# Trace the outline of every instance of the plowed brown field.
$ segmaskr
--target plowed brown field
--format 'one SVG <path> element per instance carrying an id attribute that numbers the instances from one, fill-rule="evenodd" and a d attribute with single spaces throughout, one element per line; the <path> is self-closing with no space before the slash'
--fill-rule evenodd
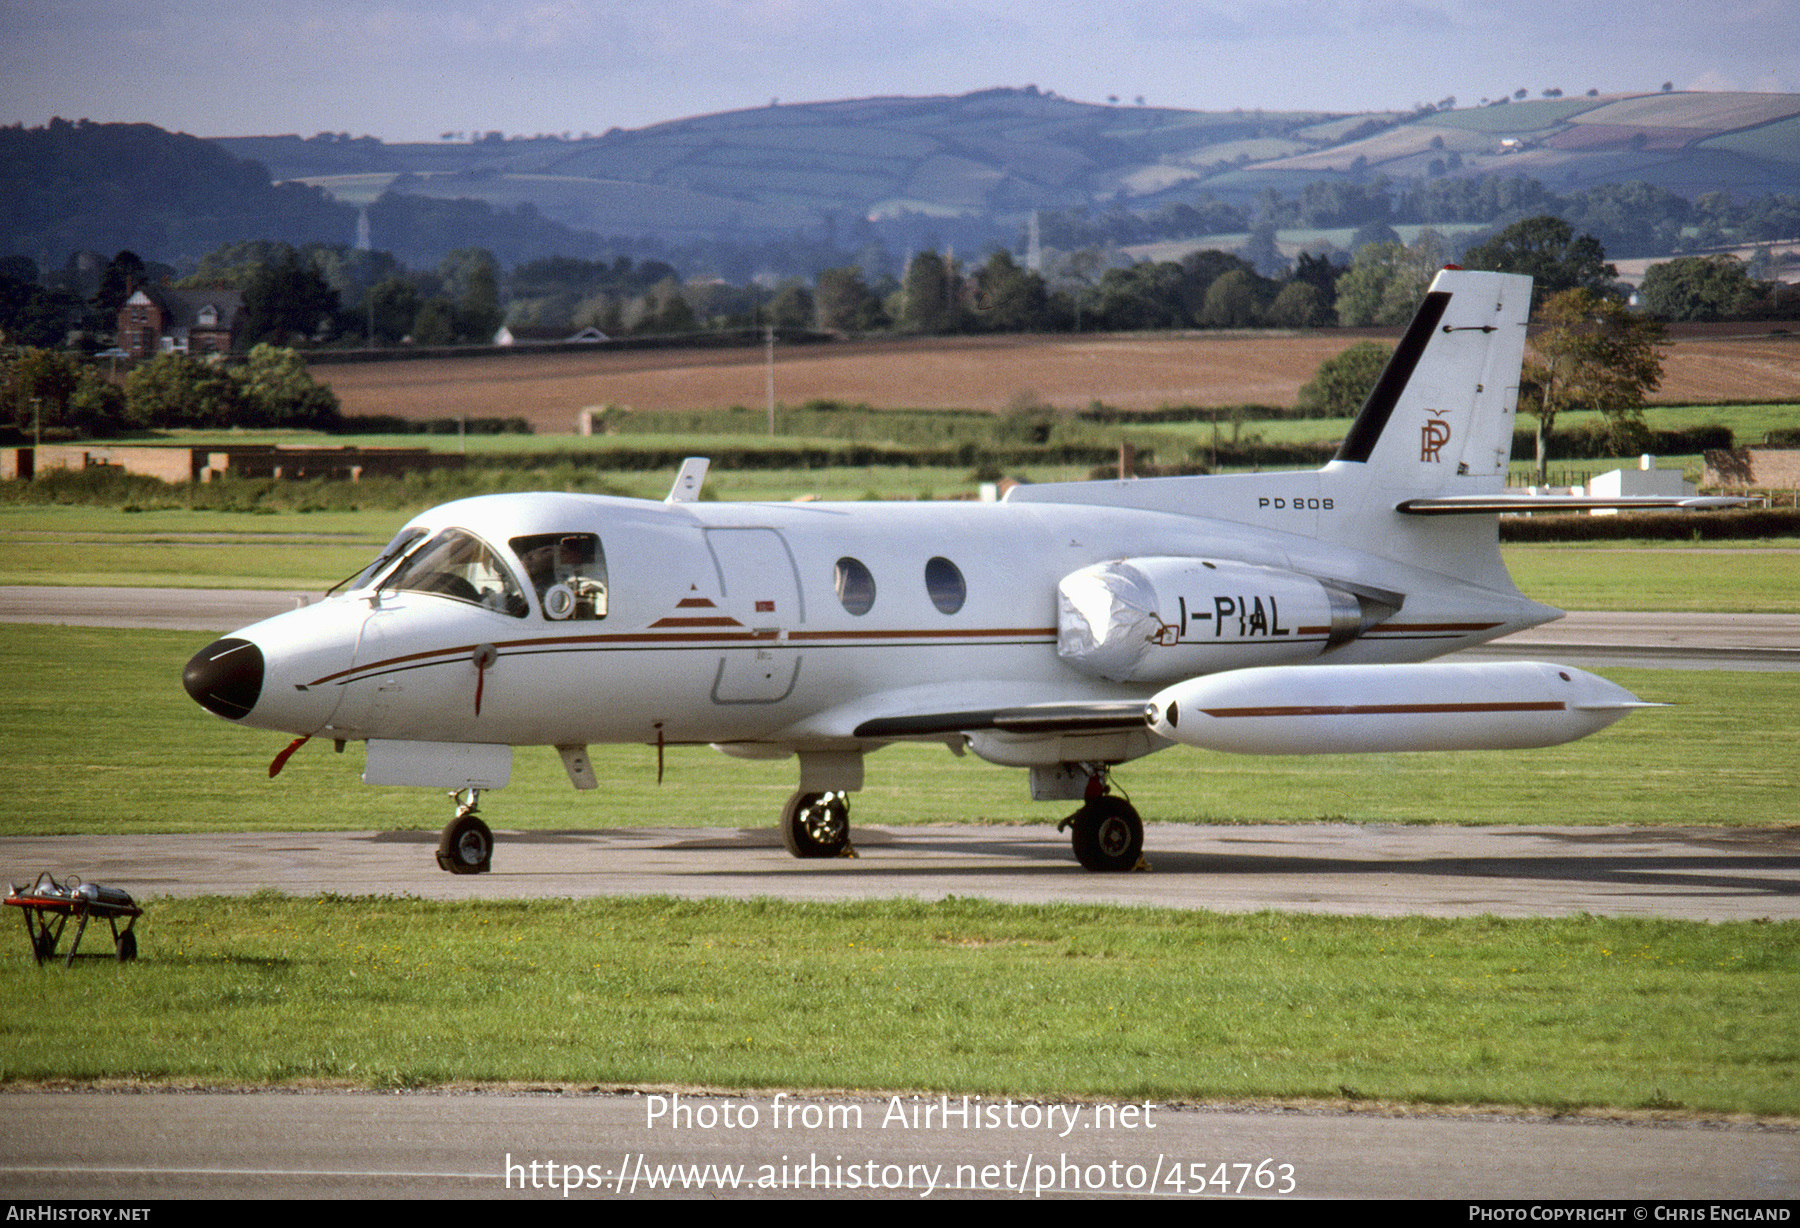
<path id="1" fill-rule="evenodd" d="M 1129 410 L 1176 405 L 1290 404 L 1321 361 L 1363 337 L 1391 335 L 1337 332 L 1280 335 L 1231 333 L 880 340 L 781 347 L 776 352 L 775 395 L 788 406 L 819 397 L 883 408 L 960 408 L 998 410 L 1023 391 L 1063 408 L 1081 408 L 1096 399 Z M 724 350 L 585 351 L 548 354 L 503 354 L 315 367 L 315 374 L 338 394 L 345 414 L 393 414 L 407 417 L 524 416 L 539 433 L 570 433 L 582 408 L 615 403 L 639 411 L 766 405 L 764 351 L 748 348 Z M 1800 398 L 1800 339 L 1763 335 L 1741 338 L 1679 338 L 1669 345 L 1659 403 Z"/>

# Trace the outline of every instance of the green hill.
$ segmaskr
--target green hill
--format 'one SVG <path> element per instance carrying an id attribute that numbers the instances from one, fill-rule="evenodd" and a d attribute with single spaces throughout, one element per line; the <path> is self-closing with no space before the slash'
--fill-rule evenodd
<path id="1" fill-rule="evenodd" d="M 60 263 L 68 252 L 129 249 L 185 268 L 216 247 L 247 239 L 347 244 L 365 207 L 375 247 L 422 267 L 461 247 L 489 248 L 505 266 L 548 256 L 662 258 L 741 281 L 766 269 L 811 274 L 875 243 L 897 256 L 926 244 L 972 253 L 993 240 L 1011 244 L 1034 209 L 1059 228 L 1059 245 L 1126 244 L 1241 232 L 1275 192 L 1294 202 L 1304 193 L 1372 198 L 1385 189 L 1439 204 L 1393 220 L 1486 225 L 1519 212 L 1499 198 L 1524 183 L 1542 200 L 1518 198 L 1518 208 L 1554 208 L 1547 195 L 1635 186 L 1576 209 L 1568 220 L 1603 236 L 1613 255 L 1666 254 L 1672 231 L 1626 225 L 1646 189 L 1693 199 L 1713 191 L 1742 198 L 1800 194 L 1800 94 L 1684 93 L 1539 100 L 1350 115 L 1315 112 L 1207 112 L 1074 102 L 1030 87 L 939 97 L 892 97 L 781 105 L 691 118 L 593 137 L 459 140 L 397 145 L 333 135 L 201 139 L 145 126 L 58 121 L 39 129 L 0 128 L 0 253 Z M 1314 200 L 1302 229 L 1388 220 L 1385 209 L 1321 211 Z M 1162 213 L 1165 223 L 1137 237 L 1114 221 Z"/>
<path id="2" fill-rule="evenodd" d="M 1538 100 L 1453 109 L 1358 115 L 1240 111 L 1217 113 L 1075 102 L 1027 87 L 949 97 L 883 98 L 782 105 L 697 117 L 580 140 L 541 138 L 390 146 L 366 140 L 284 137 L 223 139 L 219 147 L 267 165 L 275 177 L 313 184 L 350 203 L 367 203 L 389 187 L 423 196 L 480 199 L 502 209 L 529 202 L 549 221 L 603 235 L 652 234 L 674 241 L 790 232 L 828 217 L 889 218 L 903 214 L 978 217 L 1015 228 L 1030 209 L 1146 209 L 1207 194 L 1244 205 L 1270 186 L 1291 195 L 1311 181 L 1506 176 L 1537 178 L 1560 191 L 1637 179 L 1690 197 L 1708 191 L 1755 193 L 1800 191 L 1800 95 L 1679 93 Z"/>

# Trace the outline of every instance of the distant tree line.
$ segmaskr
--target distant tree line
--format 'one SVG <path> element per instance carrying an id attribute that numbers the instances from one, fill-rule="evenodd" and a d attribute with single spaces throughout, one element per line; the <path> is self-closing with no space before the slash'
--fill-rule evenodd
<path id="1" fill-rule="evenodd" d="M 1233 205 L 1204 194 L 1191 204 L 1170 204 L 1150 212 L 1132 212 L 1122 204 L 1098 214 L 1086 208 L 1039 213 L 1040 242 L 1053 248 L 1116 247 L 1248 232 L 1260 224 L 1280 230 L 1422 225 L 1478 224 L 1502 227 L 1538 214 L 1555 216 L 1593 237 L 1618 258 L 1643 257 L 1800 237 L 1800 197 L 1773 192 L 1741 201 L 1724 192 L 1705 193 L 1692 201 L 1668 190 L 1638 181 L 1601 185 L 1560 195 L 1533 178 L 1490 176 L 1412 179 L 1398 184 L 1388 178 L 1320 180 L 1307 184 L 1293 199 L 1267 187 L 1249 204 Z"/>
<path id="2" fill-rule="evenodd" d="M 335 395 L 312 378 L 296 351 L 261 343 L 239 362 L 227 363 L 165 353 L 133 369 L 120 383 L 108 378 L 100 366 L 67 350 L 0 345 L 0 423 L 24 438 L 106 437 L 128 432 L 177 428 L 278 428 L 332 430 L 340 424 L 339 404 Z"/>
<path id="3" fill-rule="evenodd" d="M 15 344 L 99 349 L 111 336 L 120 304 L 135 286 L 236 290 L 244 302 L 235 333 L 240 353 L 259 345 L 342 348 L 489 344 L 504 322 L 528 340 L 554 340 L 590 326 L 612 337 L 775 328 L 859 334 L 896 332 L 912 334 L 1404 325 L 1436 270 L 1449 263 L 1532 275 L 1535 304 L 1574 287 L 1611 297 L 1623 293 L 1603 243 L 1560 218 L 1543 214 L 1517 222 L 1459 252 L 1430 227 L 1407 245 L 1385 227 L 1372 227 L 1349 261 L 1338 251 L 1303 251 L 1290 261 L 1276 248 L 1274 228 L 1259 224 L 1238 251 L 1197 250 L 1177 261 L 1114 263 L 1098 248 L 1048 253 L 1042 271 L 1027 270 L 1011 252 L 991 246 L 976 262 L 927 247 L 894 271 L 872 251 L 813 276 L 735 283 L 722 278 L 685 279 L 668 261 L 544 256 L 504 270 L 494 252 L 478 247 L 455 250 L 428 269 L 411 269 L 390 252 L 256 240 L 229 244 L 206 255 L 186 277 L 123 250 L 108 260 L 80 254 L 59 270 L 40 270 L 27 256 L 0 257 L 0 331 Z M 1659 319 L 1790 318 L 1800 314 L 1800 295 L 1736 257 L 1714 254 L 1653 264 L 1643 284 L 1641 308 Z"/>

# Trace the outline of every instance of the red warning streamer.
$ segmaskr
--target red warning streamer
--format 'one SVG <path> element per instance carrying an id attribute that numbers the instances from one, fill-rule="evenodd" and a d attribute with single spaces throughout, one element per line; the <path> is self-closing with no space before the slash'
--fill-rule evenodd
<path id="1" fill-rule="evenodd" d="M 310 740 L 310 734 L 296 739 L 273 759 L 268 770 L 269 777 L 274 778 L 280 773 L 291 756 L 303 745 Z"/>

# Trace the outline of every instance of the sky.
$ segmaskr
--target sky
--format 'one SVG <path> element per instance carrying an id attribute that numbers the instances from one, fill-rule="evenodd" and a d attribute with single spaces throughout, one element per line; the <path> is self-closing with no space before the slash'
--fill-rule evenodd
<path id="1" fill-rule="evenodd" d="M 1274 0 L 1037 0 L 280 0 L 164 0 L 142 5 L 109 0 L 0 0 L 0 123 L 39 126 L 52 117 L 151 124 L 200 136 L 341 132 L 393 141 L 438 141 L 445 133 L 592 133 L 768 104 L 885 95 L 933 95 L 1032 84 L 1070 99 L 1186 108 L 1353 111 L 1400 109 L 1453 96 L 1464 106 L 1517 91 L 1650 92 L 1660 88 L 1800 92 L 1800 0 Z"/>

